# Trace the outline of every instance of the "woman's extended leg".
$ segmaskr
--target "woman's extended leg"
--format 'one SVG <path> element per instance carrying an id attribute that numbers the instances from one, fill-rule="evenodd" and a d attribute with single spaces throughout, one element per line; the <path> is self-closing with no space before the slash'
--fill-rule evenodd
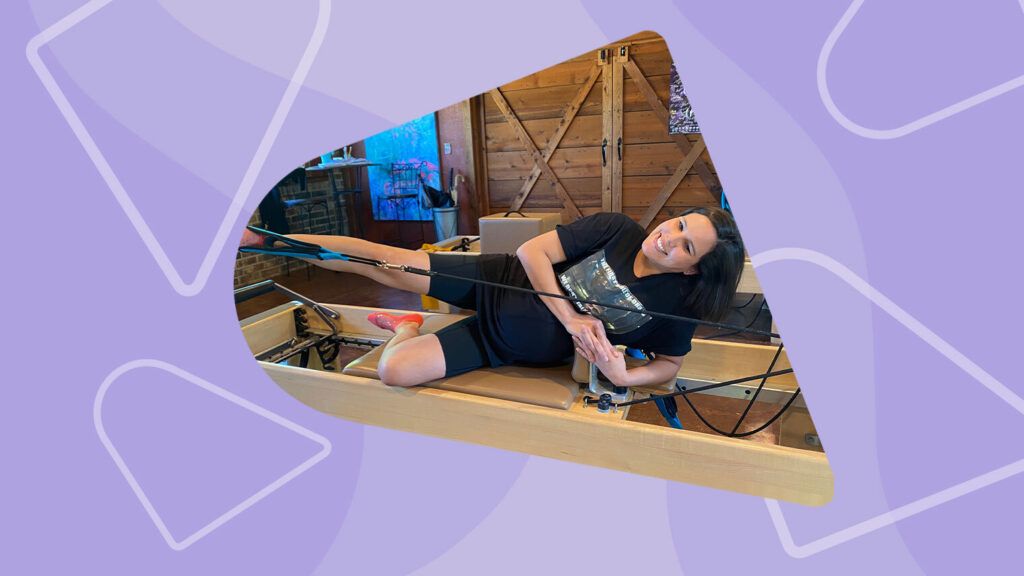
<path id="1" fill-rule="evenodd" d="M 430 261 L 426 252 L 398 248 L 345 236 L 324 236 L 297 234 L 288 236 L 301 241 L 314 243 L 336 252 L 403 265 L 430 270 Z M 332 270 L 355 273 L 371 279 L 390 287 L 425 295 L 430 288 L 430 278 L 397 270 L 387 270 L 370 265 L 336 260 L 308 260 L 318 266 Z"/>

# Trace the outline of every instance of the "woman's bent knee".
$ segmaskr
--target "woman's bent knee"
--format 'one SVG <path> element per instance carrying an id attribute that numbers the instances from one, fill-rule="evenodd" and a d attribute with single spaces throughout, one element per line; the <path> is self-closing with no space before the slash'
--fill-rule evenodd
<path id="1" fill-rule="evenodd" d="M 378 375 L 381 381 L 388 386 L 407 387 L 416 386 L 427 382 L 431 379 L 414 363 L 404 359 L 400 353 L 393 353 L 382 358 L 378 366 Z"/>
<path id="2" fill-rule="evenodd" d="M 397 343 L 385 350 L 378 365 L 378 376 L 386 385 L 408 387 L 422 384 L 445 377 L 446 370 L 444 356 L 438 338 L 432 334 L 425 334 Z"/>

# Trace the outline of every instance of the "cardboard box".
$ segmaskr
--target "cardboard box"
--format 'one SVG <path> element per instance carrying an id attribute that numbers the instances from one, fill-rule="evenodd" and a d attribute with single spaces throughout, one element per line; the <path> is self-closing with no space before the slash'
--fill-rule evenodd
<path id="1" fill-rule="evenodd" d="M 528 240 L 543 233 L 554 230 L 557 225 L 561 223 L 561 213 L 555 213 L 511 213 L 506 218 L 504 212 L 479 218 L 480 253 L 501 253 L 514 254 L 518 247 Z"/>

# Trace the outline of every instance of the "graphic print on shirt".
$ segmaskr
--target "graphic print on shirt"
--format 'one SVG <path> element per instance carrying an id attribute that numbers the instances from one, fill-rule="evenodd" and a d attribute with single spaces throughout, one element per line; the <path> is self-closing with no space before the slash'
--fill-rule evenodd
<path id="1" fill-rule="evenodd" d="M 635 330 L 650 320 L 651 316 L 643 313 L 645 308 L 626 286 L 619 283 L 613 270 L 606 260 L 604 250 L 602 249 L 571 267 L 559 275 L 559 282 L 569 295 L 578 299 L 597 301 L 613 305 L 631 308 L 636 311 L 612 309 L 596 305 L 573 302 L 581 312 L 591 314 L 604 322 L 607 331 L 614 334 L 621 334 Z"/>

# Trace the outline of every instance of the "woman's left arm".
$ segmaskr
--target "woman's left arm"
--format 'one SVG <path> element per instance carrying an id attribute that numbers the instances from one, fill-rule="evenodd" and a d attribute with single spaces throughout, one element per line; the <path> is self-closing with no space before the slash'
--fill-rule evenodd
<path id="1" fill-rule="evenodd" d="M 645 365 L 629 369 L 626 367 L 624 355 L 620 354 L 617 358 L 612 357 L 605 361 L 594 362 L 589 358 L 614 385 L 624 387 L 660 384 L 676 377 L 684 357 L 676 356 L 659 355 Z"/>

